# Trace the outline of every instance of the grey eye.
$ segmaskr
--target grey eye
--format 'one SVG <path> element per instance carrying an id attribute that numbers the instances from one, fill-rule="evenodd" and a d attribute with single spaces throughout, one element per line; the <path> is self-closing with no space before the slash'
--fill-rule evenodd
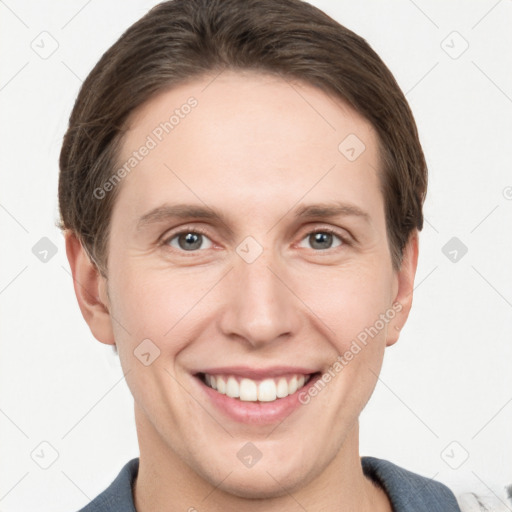
<path id="1" fill-rule="evenodd" d="M 341 238 L 333 233 L 323 230 L 325 231 L 318 231 L 310 233 L 303 239 L 308 241 L 313 249 L 324 250 L 339 246 L 342 244 Z M 338 239 L 339 241 L 338 245 L 332 246 L 333 239 Z"/>
<path id="2" fill-rule="evenodd" d="M 202 247 L 205 248 L 209 248 L 211 247 L 211 242 L 204 234 L 192 231 L 183 231 L 185 232 L 178 233 L 168 239 L 167 244 L 174 248 L 179 249 L 186 251 L 193 251 L 201 248 L 202 243 L 206 240 L 208 240 L 210 244 L 208 247 Z M 177 239 L 177 246 L 172 242 Z"/>

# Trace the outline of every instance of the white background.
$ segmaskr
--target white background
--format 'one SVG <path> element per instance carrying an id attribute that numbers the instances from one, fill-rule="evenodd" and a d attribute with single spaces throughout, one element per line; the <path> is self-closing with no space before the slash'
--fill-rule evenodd
<path id="1" fill-rule="evenodd" d="M 426 223 L 420 239 L 420 256 L 413 310 L 397 345 L 388 350 L 378 387 L 361 418 L 361 454 L 380 457 L 449 485 L 457 495 L 469 491 L 503 496 L 503 485 L 512 484 L 512 86 L 512 1 L 341 1 L 311 1 L 350 29 L 365 37 L 394 73 L 414 112 L 429 167 L 429 190 L 425 208 Z M 0 1 L 1 196 L 2 262 L 0 269 L 1 346 L 0 369 L 0 511 L 70 512 L 83 506 L 111 483 L 125 462 L 139 454 L 133 416 L 133 401 L 111 349 L 94 339 L 81 315 L 74 294 L 62 236 L 54 225 L 58 217 L 57 199 L 58 159 L 62 138 L 79 86 L 105 50 L 156 1 Z M 47 237 L 57 246 L 57 254 L 44 264 L 31 251 L 40 238 Z M 454 264 L 441 249 L 454 236 L 466 245 L 469 251 Z M 47 50 L 52 43 L 45 31 L 59 44 L 55 52 L 44 60 L 33 49 L 44 37 Z M 47 470 L 38 465 L 51 462 L 52 449 L 59 455 Z M 466 42 L 470 47 L 456 59 Z"/>

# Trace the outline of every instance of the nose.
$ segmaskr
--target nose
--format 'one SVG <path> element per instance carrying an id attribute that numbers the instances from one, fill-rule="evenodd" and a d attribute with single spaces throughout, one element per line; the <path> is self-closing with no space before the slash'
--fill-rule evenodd
<path id="1" fill-rule="evenodd" d="M 271 257 L 270 249 L 266 249 L 255 261 L 248 263 L 242 258 L 235 258 L 234 268 L 226 277 L 222 291 L 223 303 L 220 324 L 223 334 L 228 337 L 241 339 L 255 348 L 259 348 L 277 341 L 282 341 L 296 334 L 299 330 L 301 319 L 299 301 L 293 291 L 293 279 L 286 267 L 275 258 Z"/>

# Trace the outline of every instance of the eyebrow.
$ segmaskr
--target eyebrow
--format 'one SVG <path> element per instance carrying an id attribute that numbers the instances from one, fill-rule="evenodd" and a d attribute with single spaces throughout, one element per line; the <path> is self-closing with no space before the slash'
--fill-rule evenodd
<path id="1" fill-rule="evenodd" d="M 228 232 L 232 233 L 232 231 L 228 226 L 228 222 L 226 217 L 222 212 L 218 211 L 213 208 L 190 204 L 165 204 L 151 210 L 140 217 L 136 225 L 136 230 L 139 231 L 151 225 L 178 218 L 198 218 L 219 221 L 225 226 Z M 331 218 L 340 216 L 360 218 L 367 223 L 371 223 L 371 218 L 369 214 L 354 204 L 335 202 L 333 203 L 320 203 L 308 205 L 303 205 L 295 210 L 295 216 L 300 219 L 323 218 Z"/>
<path id="2" fill-rule="evenodd" d="M 351 216 L 358 217 L 368 223 L 371 221 L 370 215 L 357 206 L 352 204 L 336 202 L 337 203 L 325 203 L 309 205 L 305 205 L 298 208 L 295 215 L 299 218 L 314 218 L 312 217 L 329 218 L 339 216 Z"/>

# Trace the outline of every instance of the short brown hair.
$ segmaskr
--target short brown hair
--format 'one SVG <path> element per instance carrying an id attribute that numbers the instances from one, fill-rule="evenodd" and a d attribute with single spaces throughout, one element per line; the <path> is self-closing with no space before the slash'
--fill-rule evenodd
<path id="1" fill-rule="evenodd" d="M 427 168 L 414 120 L 406 99 L 388 68 L 363 38 L 341 25 L 319 9 L 301 0 L 170 0 L 157 5 L 127 30 L 111 48 L 106 51 L 83 83 L 72 111 L 60 154 L 59 203 L 61 218 L 59 228 L 74 231 L 101 274 L 107 275 L 107 252 L 111 212 L 120 187 L 116 187 L 99 201 L 93 193 L 113 175 L 129 114 L 158 93 L 205 74 L 225 70 L 255 70 L 297 80 L 315 86 L 344 100 L 372 124 L 378 133 L 381 156 L 380 184 L 385 204 L 386 226 L 394 269 L 400 268 L 404 248 L 412 231 L 423 227 L 422 206 L 426 196 Z"/>

